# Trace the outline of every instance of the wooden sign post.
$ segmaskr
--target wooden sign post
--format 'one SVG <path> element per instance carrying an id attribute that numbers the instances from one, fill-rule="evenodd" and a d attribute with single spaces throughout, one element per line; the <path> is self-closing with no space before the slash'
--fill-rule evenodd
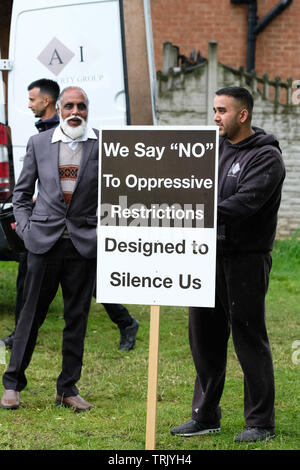
<path id="1" fill-rule="evenodd" d="M 147 410 L 146 431 L 146 450 L 154 450 L 156 441 L 156 426 L 157 404 L 158 371 L 159 353 L 159 340 L 160 318 L 160 306 L 150 306 L 150 321 L 149 344 L 148 380 Z"/>
<path id="2" fill-rule="evenodd" d="M 126 46 L 127 70 L 128 75 L 129 93 L 130 123 L 134 125 L 152 125 L 153 121 L 151 97 L 151 91 L 147 52 L 144 6 L 142 0 L 123 0 Z M 156 421 L 157 397 L 158 369 L 159 339 L 159 332 L 160 310 L 158 306 L 151 306 L 150 311 L 149 359 L 148 368 L 148 387 L 147 410 L 146 435 L 146 450 L 155 450 Z"/>

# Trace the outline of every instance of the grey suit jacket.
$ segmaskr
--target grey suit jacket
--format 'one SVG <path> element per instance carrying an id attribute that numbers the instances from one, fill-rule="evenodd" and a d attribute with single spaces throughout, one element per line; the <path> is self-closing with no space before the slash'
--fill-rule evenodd
<path id="1" fill-rule="evenodd" d="M 42 254 L 48 251 L 62 235 L 66 226 L 75 247 L 84 258 L 96 258 L 97 241 L 96 232 L 97 221 L 98 185 L 98 139 L 89 139 L 83 143 L 83 152 L 75 187 L 69 207 L 65 202 L 60 183 L 58 167 L 59 142 L 51 143 L 54 128 L 33 136 L 29 139 L 22 171 L 15 187 L 13 197 L 14 213 L 16 221 L 16 231 L 23 240 L 27 250 L 36 254 Z M 38 193 L 36 201 L 33 205 L 32 198 L 38 181 Z M 98 131 L 94 130 L 98 136 Z"/>

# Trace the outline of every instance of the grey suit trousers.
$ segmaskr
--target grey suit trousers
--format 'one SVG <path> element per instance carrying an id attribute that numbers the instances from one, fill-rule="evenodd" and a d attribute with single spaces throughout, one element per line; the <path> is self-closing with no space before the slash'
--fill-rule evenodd
<path id="1" fill-rule="evenodd" d="M 78 394 L 78 390 L 75 384 L 79 380 L 81 373 L 85 334 L 95 278 L 96 258 L 87 259 L 81 256 L 75 248 L 70 239 L 61 238 L 46 254 L 38 254 L 28 253 L 28 270 L 24 290 L 25 300 L 16 329 L 9 367 L 3 375 L 3 384 L 5 388 L 20 391 L 26 386 L 27 382 L 25 372 L 30 362 L 35 346 L 39 329 L 45 319 L 50 305 L 56 294 L 60 283 L 64 302 L 64 316 L 65 326 L 63 331 L 62 354 L 62 369 L 57 380 L 57 394 L 67 396 L 73 396 Z M 45 368 L 51 368 L 52 364 L 45 364 Z"/>

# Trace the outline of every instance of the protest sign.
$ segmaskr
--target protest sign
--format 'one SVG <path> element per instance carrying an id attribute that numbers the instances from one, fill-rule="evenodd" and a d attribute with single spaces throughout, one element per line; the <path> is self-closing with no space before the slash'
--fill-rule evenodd
<path id="1" fill-rule="evenodd" d="M 119 128 L 100 129 L 99 201 L 98 228 L 97 302 L 155 305 L 202 306 L 213 307 L 215 294 L 216 219 L 217 189 L 218 128 L 213 126 L 160 127 L 156 126 L 131 126 Z"/>

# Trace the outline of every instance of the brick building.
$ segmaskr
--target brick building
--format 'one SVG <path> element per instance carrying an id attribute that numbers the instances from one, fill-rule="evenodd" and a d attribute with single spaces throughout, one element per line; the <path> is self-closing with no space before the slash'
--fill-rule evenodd
<path id="1" fill-rule="evenodd" d="M 189 56 L 192 50 L 200 51 L 203 57 L 207 57 L 207 50 L 209 41 L 214 40 L 219 43 L 219 60 L 223 63 L 237 69 L 241 66 L 246 67 L 248 23 L 248 6 L 244 4 L 232 4 L 231 0 L 150 0 L 156 68 L 160 70 L 162 66 L 162 53 L 163 43 L 167 41 L 179 46 L 181 54 Z M 300 79 L 300 27 L 300 0 L 292 0 L 290 5 L 278 16 L 257 36 L 256 47 L 256 71 L 258 76 L 268 74 L 271 79 L 280 76 L 283 81 L 290 77 L 296 80 Z M 10 15 L 12 0 L 0 0 L 0 44 L 2 52 L 2 57 L 8 57 L 8 42 Z M 257 0 L 257 15 L 259 21 L 275 7 L 281 0 Z"/>
<path id="2" fill-rule="evenodd" d="M 248 6 L 244 4 L 234 4 L 229 0 L 150 0 L 151 4 L 152 25 L 153 31 L 156 68 L 160 70 L 162 66 L 162 43 L 169 41 L 180 48 L 180 53 L 189 56 L 192 50 L 200 51 L 202 56 L 207 58 L 207 50 L 209 41 L 214 40 L 219 43 L 219 61 L 236 69 L 242 66 L 246 67 L 248 24 Z M 271 79 L 280 76 L 283 81 L 290 77 L 295 80 L 300 79 L 300 62 L 299 58 L 300 50 L 300 0 L 293 0 L 281 14 L 271 21 L 265 29 L 257 35 L 256 46 L 256 72 L 259 77 L 267 73 Z M 280 1 L 276 0 L 257 0 L 257 16 L 259 20 L 265 17 Z"/>

